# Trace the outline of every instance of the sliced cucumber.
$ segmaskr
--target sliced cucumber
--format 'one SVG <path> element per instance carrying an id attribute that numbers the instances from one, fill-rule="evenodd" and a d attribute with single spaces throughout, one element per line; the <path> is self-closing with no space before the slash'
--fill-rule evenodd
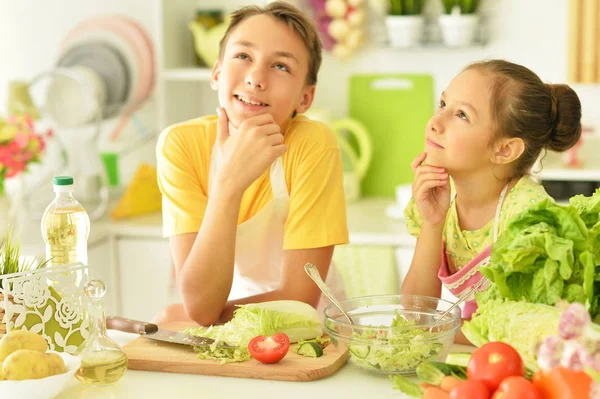
<path id="1" fill-rule="evenodd" d="M 352 354 L 358 358 L 363 359 L 367 357 L 370 351 L 370 347 L 365 345 L 349 345 L 349 350 Z"/>
<path id="2" fill-rule="evenodd" d="M 323 350 L 320 345 L 315 342 L 305 342 L 301 344 L 300 344 L 297 350 L 297 353 L 303 356 L 312 357 L 317 358 L 323 355 Z"/>

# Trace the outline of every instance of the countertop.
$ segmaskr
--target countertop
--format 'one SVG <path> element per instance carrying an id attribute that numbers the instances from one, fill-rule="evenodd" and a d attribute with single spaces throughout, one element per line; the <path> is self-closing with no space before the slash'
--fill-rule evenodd
<path id="1" fill-rule="evenodd" d="M 369 373 L 360 370 L 347 363 L 337 373 L 323 379 L 309 382 L 291 382 L 214 376 L 192 375 L 143 371 L 127 370 L 123 378 L 113 385 L 100 388 L 95 388 L 82 385 L 74 378 L 64 392 L 55 399 L 73 399 L 84 398 L 89 399 L 138 398 L 174 398 L 181 399 L 234 398 L 238 397 L 246 399 L 258 398 L 313 399 L 321 398 L 328 399 L 353 399 L 374 397 L 378 399 L 392 398 L 403 399 L 411 398 L 394 389 L 388 376 Z M 133 334 L 110 331 L 109 335 L 122 346 L 138 336 Z M 474 347 L 462 345 L 454 345 L 452 351 L 464 352 L 472 351 Z"/>
<path id="2" fill-rule="evenodd" d="M 417 241 L 407 233 L 404 220 L 391 218 L 386 215 L 386 209 L 395 204 L 393 198 L 366 198 L 347 204 L 347 214 L 350 243 L 358 245 L 384 245 L 413 247 Z M 131 237 L 162 240 L 162 218 L 160 212 L 114 222 L 107 214 L 102 219 L 91 222 L 91 232 L 88 241 L 88 247 L 92 247 L 109 237 Z M 39 220 L 26 219 L 22 224 L 19 233 L 22 243 L 22 253 L 44 255 L 44 243 L 41 236 Z"/>

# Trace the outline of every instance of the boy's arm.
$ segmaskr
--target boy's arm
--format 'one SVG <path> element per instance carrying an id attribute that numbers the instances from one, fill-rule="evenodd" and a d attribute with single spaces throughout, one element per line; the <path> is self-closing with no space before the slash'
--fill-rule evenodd
<path id="1" fill-rule="evenodd" d="M 176 268 L 178 285 L 182 293 L 184 307 L 188 316 L 193 320 L 201 325 L 207 325 L 214 324 L 218 319 L 227 301 L 233 279 L 233 269 L 238 215 L 242 196 L 239 192 L 227 190 L 226 185 L 217 185 L 208 201 L 206 212 L 199 232 L 179 235 L 170 238 L 171 250 Z"/>
<path id="2" fill-rule="evenodd" d="M 316 308 L 320 298 L 321 291 L 317 286 L 304 271 L 304 265 L 308 262 L 313 263 L 318 269 L 323 280 L 326 278 L 333 254 L 334 246 L 329 246 L 320 248 L 308 249 L 288 250 L 284 251 L 282 268 L 281 273 L 281 285 L 279 289 L 248 297 L 234 300 L 228 302 L 220 316 L 219 322 L 225 322 L 230 320 L 237 305 L 278 300 L 296 300 L 307 303 Z"/>
<path id="3" fill-rule="evenodd" d="M 419 238 L 418 236 L 415 252 L 409 270 L 402 284 L 401 293 L 405 295 L 425 295 L 439 298 L 441 295 L 441 282 L 438 277 L 442 247 L 442 237 L 443 225 L 439 226 L 430 226 L 423 224 Z"/>

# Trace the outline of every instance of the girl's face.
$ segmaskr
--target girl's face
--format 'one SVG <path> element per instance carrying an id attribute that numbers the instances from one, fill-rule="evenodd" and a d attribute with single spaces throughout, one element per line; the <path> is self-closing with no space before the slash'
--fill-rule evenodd
<path id="1" fill-rule="evenodd" d="M 454 177 L 479 171 L 492 165 L 493 151 L 491 144 L 494 134 L 494 123 L 491 112 L 491 97 L 493 80 L 490 75 L 474 68 L 463 72 L 453 79 L 447 89 L 442 93 L 437 111 L 427 124 L 425 149 L 427 156 L 425 163 L 443 168 Z"/>

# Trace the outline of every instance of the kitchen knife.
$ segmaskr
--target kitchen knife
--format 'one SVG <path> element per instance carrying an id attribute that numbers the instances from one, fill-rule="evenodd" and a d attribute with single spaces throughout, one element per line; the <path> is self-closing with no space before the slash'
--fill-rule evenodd
<path id="1" fill-rule="evenodd" d="M 106 318 L 106 323 L 107 329 L 117 330 L 124 332 L 138 334 L 146 338 L 172 343 L 194 346 L 210 346 L 215 342 L 213 339 L 172 331 L 161 329 L 156 325 L 151 323 L 113 316 Z M 219 343 L 218 346 L 224 348 L 232 348 L 236 347 L 223 343 Z"/>

